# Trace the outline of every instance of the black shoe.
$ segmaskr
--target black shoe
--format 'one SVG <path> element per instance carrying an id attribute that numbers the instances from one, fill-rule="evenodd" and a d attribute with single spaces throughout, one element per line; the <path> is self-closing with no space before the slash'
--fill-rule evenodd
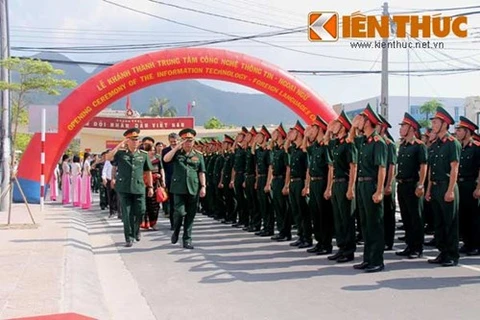
<path id="1" fill-rule="evenodd" d="M 133 242 L 131 241 L 127 241 L 125 245 L 125 247 L 132 247 L 133 246 Z"/>
<path id="2" fill-rule="evenodd" d="M 272 231 L 265 231 L 259 236 L 264 237 L 266 237 L 271 236 L 275 233 Z"/>
<path id="3" fill-rule="evenodd" d="M 272 235 L 271 240 L 272 240 L 276 241 L 283 238 L 284 236 L 280 234 L 277 234 L 273 236 Z"/>
<path id="4" fill-rule="evenodd" d="M 251 227 L 246 231 L 251 232 L 259 232 L 260 230 L 260 228 Z"/>
<path id="5" fill-rule="evenodd" d="M 459 249 L 459 253 L 464 254 L 465 254 L 470 251 L 470 249 L 464 245 Z"/>
<path id="6" fill-rule="evenodd" d="M 369 265 L 368 263 L 364 261 L 365 262 L 361 262 L 363 263 L 353 265 L 353 268 L 358 270 L 362 270 L 366 269 Z"/>
<path id="7" fill-rule="evenodd" d="M 436 258 L 432 259 L 428 259 L 428 263 L 433 264 L 442 264 L 444 261 L 442 254 L 439 254 Z"/>
<path id="8" fill-rule="evenodd" d="M 294 242 L 290 243 L 290 246 L 293 246 L 298 247 L 301 243 L 302 245 L 303 241 L 299 239 L 298 239 Z"/>
<path id="9" fill-rule="evenodd" d="M 333 261 L 338 259 L 344 255 L 339 251 L 333 255 L 327 257 L 327 259 Z"/>
<path id="10" fill-rule="evenodd" d="M 259 236 L 261 236 L 263 234 L 264 230 L 261 230 L 256 232 L 255 231 L 254 235 Z"/>
<path id="11" fill-rule="evenodd" d="M 405 229 L 404 225 L 401 225 L 397 227 L 397 230 L 405 230 Z"/>
<path id="12" fill-rule="evenodd" d="M 242 230 L 245 225 L 238 223 L 231 226 L 237 228 L 242 228 Z"/>
<path id="13" fill-rule="evenodd" d="M 249 231 L 250 229 L 251 228 L 246 226 L 241 229 L 244 231 Z"/>
<path id="14" fill-rule="evenodd" d="M 332 252 L 332 248 L 326 249 L 323 248 L 315 253 L 318 255 L 324 255 L 331 254 Z"/>
<path id="15" fill-rule="evenodd" d="M 436 246 L 436 243 L 435 238 L 432 238 L 431 240 L 424 243 L 425 246 L 429 246 L 434 247 Z"/>
<path id="16" fill-rule="evenodd" d="M 417 259 L 423 257 L 423 256 L 422 252 L 412 251 L 408 256 L 409 259 Z"/>
<path id="17" fill-rule="evenodd" d="M 290 235 L 286 235 L 288 236 L 282 236 L 278 239 L 276 240 L 279 242 L 290 241 L 292 240 L 292 236 Z"/>
<path id="18" fill-rule="evenodd" d="M 184 243 L 183 246 L 183 248 L 191 250 L 194 249 L 194 248 L 191 243 Z"/>
<path id="19" fill-rule="evenodd" d="M 454 260 L 450 260 L 452 259 L 448 260 L 445 260 L 441 265 L 444 267 L 449 267 L 456 266 L 458 265 L 458 261 Z"/>
<path id="20" fill-rule="evenodd" d="M 474 249 L 469 251 L 465 254 L 468 256 L 476 256 L 480 255 L 480 249 Z"/>
<path id="21" fill-rule="evenodd" d="M 178 241 L 179 234 L 176 232 L 174 232 L 171 237 L 171 242 L 172 244 L 176 244 Z"/>
<path id="22" fill-rule="evenodd" d="M 397 240 L 404 241 L 405 241 L 406 237 L 405 236 L 401 236 L 397 238 L 399 239 Z"/>
<path id="23" fill-rule="evenodd" d="M 307 253 L 316 253 L 320 251 L 321 249 L 322 251 L 322 246 L 318 243 L 313 247 L 311 248 L 306 250 Z"/>
<path id="24" fill-rule="evenodd" d="M 391 245 L 385 245 L 384 250 L 385 251 L 391 251 L 393 248 L 393 246 Z"/>
<path id="25" fill-rule="evenodd" d="M 354 255 L 353 253 L 348 255 L 343 255 L 339 258 L 337 259 L 337 263 L 344 263 L 349 262 L 354 260 Z"/>
<path id="26" fill-rule="evenodd" d="M 376 272 L 380 272 L 380 271 L 384 270 L 385 267 L 384 264 L 380 264 L 382 265 L 374 266 L 367 266 L 369 267 L 365 268 L 365 272 L 372 273 Z"/>
<path id="27" fill-rule="evenodd" d="M 299 246 L 298 244 L 298 248 L 302 248 L 300 249 L 312 247 L 312 245 L 313 245 L 311 241 L 306 241 L 302 242 Z"/>
<path id="28" fill-rule="evenodd" d="M 411 252 L 411 251 L 408 247 L 404 249 L 405 250 L 395 252 L 396 255 L 399 256 L 409 256 Z"/>

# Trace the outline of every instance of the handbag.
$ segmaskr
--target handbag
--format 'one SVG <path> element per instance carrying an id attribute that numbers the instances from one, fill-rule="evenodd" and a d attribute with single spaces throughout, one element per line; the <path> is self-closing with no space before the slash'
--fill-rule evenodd
<path id="1" fill-rule="evenodd" d="M 158 188 L 156 190 L 156 201 L 160 203 L 166 202 L 168 199 L 168 194 L 165 188 L 158 186 Z"/>

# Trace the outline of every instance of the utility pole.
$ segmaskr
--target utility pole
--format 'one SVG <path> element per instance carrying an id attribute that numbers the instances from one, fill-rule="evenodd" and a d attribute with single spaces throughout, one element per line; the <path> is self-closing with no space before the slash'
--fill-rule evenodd
<path id="1" fill-rule="evenodd" d="M 2 109 L 2 127 L 1 131 L 2 145 L 2 157 L 1 162 L 2 174 L 0 175 L 1 185 L 1 193 L 5 195 L 0 201 L 0 211 L 4 211 L 7 210 L 8 204 L 11 198 L 10 194 L 11 190 L 7 191 L 10 185 L 11 172 L 10 171 L 11 165 L 10 161 L 11 157 L 10 132 L 10 107 L 9 90 L 3 90 L 2 93 L 1 103 Z M 0 0 L 0 42 L 1 40 L 0 57 L 1 60 L 9 58 L 10 49 L 9 44 L 8 19 L 8 7 L 7 0 Z M 3 66 L 0 71 L 0 79 L 4 81 L 9 81 L 9 71 Z"/>
<path id="2" fill-rule="evenodd" d="M 387 38 L 383 38 L 382 43 L 382 61 L 381 84 L 381 94 L 380 105 L 381 109 L 380 112 L 388 121 L 388 36 Z M 383 8 L 383 16 L 389 16 L 388 9 L 388 3 L 384 1 Z"/>

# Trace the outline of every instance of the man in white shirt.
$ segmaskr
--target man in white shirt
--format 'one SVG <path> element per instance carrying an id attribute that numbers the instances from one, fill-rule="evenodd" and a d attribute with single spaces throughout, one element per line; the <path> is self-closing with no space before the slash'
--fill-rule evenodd
<path id="1" fill-rule="evenodd" d="M 107 192 L 107 196 L 109 207 L 109 218 L 116 214 L 118 210 L 118 204 L 116 192 L 114 188 L 113 189 L 111 184 L 112 176 L 112 169 L 113 167 L 110 161 L 106 160 L 105 159 L 104 166 L 102 172 L 102 182 L 103 184 L 106 188 Z"/>

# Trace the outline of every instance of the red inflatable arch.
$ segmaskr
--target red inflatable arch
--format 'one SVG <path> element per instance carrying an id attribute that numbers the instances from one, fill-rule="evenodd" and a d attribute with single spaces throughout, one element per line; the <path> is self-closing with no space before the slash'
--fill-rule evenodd
<path id="1" fill-rule="evenodd" d="M 283 103 L 295 112 L 307 123 L 311 123 L 317 113 L 329 122 L 336 116 L 332 108 L 313 91 L 300 81 L 285 71 L 269 63 L 247 55 L 231 51 L 209 48 L 184 48 L 178 49 L 164 50 L 143 55 L 118 63 L 94 76 L 81 85 L 59 104 L 59 126 L 58 133 L 46 135 L 45 152 L 45 177 L 49 177 L 55 165 L 70 142 L 78 133 L 84 125 L 103 109 L 117 100 L 142 88 L 169 81 L 189 79 L 210 79 L 232 82 L 258 90 Z M 25 152 L 19 165 L 18 178 L 30 202 L 39 203 L 40 197 L 40 175 L 41 169 L 39 161 L 41 149 L 40 134 L 35 134 Z M 19 191 L 15 190 L 14 201 L 22 201 Z"/>

